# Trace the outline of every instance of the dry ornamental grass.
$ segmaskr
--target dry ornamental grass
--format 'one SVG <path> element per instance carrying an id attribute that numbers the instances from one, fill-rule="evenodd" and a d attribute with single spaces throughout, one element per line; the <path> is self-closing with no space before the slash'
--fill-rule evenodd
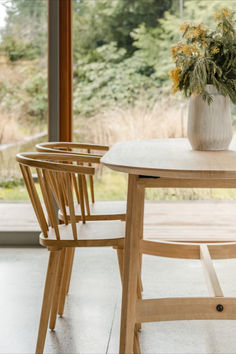
<path id="1" fill-rule="evenodd" d="M 19 128 L 18 123 L 14 117 L 12 119 L 8 114 L 4 114 L 3 111 L 0 116 L 0 144 L 6 144 L 10 142 L 12 142 L 19 141 L 23 139 L 23 135 L 19 130 Z"/>
<path id="2" fill-rule="evenodd" d="M 126 140 L 141 139 L 164 138 L 176 138 L 186 136 L 186 107 L 181 106 L 180 103 L 170 104 L 168 99 L 166 98 L 156 102 L 150 109 L 140 104 L 132 108 L 122 109 L 123 108 L 118 108 L 100 113 L 91 118 L 83 119 L 79 122 L 80 132 L 84 141 L 112 145 L 119 141 Z"/>

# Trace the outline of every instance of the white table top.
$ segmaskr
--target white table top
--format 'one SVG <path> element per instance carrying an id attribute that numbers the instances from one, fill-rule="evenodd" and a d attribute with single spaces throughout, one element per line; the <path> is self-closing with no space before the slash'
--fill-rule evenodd
<path id="1" fill-rule="evenodd" d="M 236 178 L 236 140 L 232 141 L 229 150 L 221 151 L 193 151 L 187 139 L 153 139 L 151 140 L 140 140 L 126 141 L 115 144 L 102 158 L 101 162 L 108 167 L 114 170 L 131 174 L 151 176 L 155 176 L 173 178 L 213 178 L 232 179 Z"/>

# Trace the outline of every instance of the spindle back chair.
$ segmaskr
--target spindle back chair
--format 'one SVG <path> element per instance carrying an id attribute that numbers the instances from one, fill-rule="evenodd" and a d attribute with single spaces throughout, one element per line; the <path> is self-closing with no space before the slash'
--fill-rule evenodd
<path id="1" fill-rule="evenodd" d="M 75 178 L 81 175 L 93 176 L 95 172 L 95 168 L 89 165 L 95 163 L 99 163 L 99 157 L 92 156 L 58 153 L 42 153 L 37 152 L 33 153 L 19 153 L 16 158 L 19 163 L 29 196 L 40 226 L 42 231 L 40 238 L 40 244 L 48 248 L 50 254 L 47 273 L 37 342 L 36 353 L 43 353 L 44 346 L 49 318 L 50 317 L 49 327 L 54 330 L 57 312 L 63 312 L 65 300 L 67 274 L 71 260 L 71 250 L 77 247 L 89 247 L 112 246 L 117 249 L 122 250 L 124 241 L 124 223 L 120 221 L 89 221 L 85 224 L 77 221 L 75 216 L 73 182 Z M 59 208 L 64 216 L 64 224 L 60 224 L 57 215 L 57 208 Z M 39 184 L 39 189 L 32 175 L 35 168 Z M 68 207 L 69 213 L 69 219 L 65 208 Z M 119 258 L 119 264 L 122 262 Z"/>
<path id="2" fill-rule="evenodd" d="M 125 220 L 126 214 L 126 201 L 95 201 L 94 180 L 92 175 L 78 174 L 77 176 L 73 175 L 72 176 L 74 192 L 76 197 L 76 201 L 74 204 L 74 216 L 77 222 L 78 221 L 82 220 L 82 222 L 100 220 Z M 95 168 L 96 173 L 101 168 L 100 159 L 105 152 L 109 150 L 109 146 L 88 143 L 66 142 L 48 142 L 44 143 L 36 144 L 36 150 L 40 152 L 53 153 L 60 153 L 81 156 L 80 161 L 76 164 L 96 167 Z M 58 216 L 61 223 L 70 222 L 70 213 L 67 198 L 65 198 L 66 203 L 64 212 L 59 208 Z M 74 254 L 75 250 L 71 249 L 70 254 L 69 268 L 67 274 L 67 279 L 65 279 L 66 287 L 66 295 L 69 291 L 71 273 L 73 268 Z M 82 156 L 91 156 L 90 160 L 86 163 Z M 118 259 L 121 259 L 121 250 L 117 250 Z M 63 312 L 62 307 L 61 306 L 60 316 Z M 88 188 L 88 184 L 90 188 L 90 194 Z"/>
<path id="3" fill-rule="evenodd" d="M 75 204 L 75 217 L 77 221 L 82 220 L 84 224 L 87 220 L 125 220 L 126 214 L 126 203 L 117 201 L 95 201 L 94 182 L 93 175 L 88 175 L 88 176 L 79 173 L 78 178 L 73 177 L 73 184 L 77 202 Z M 36 150 L 40 152 L 72 154 L 76 156 L 90 156 L 94 158 L 100 159 L 105 152 L 109 150 L 109 147 L 105 145 L 98 145 L 86 143 L 58 142 L 49 142 L 47 143 L 41 143 L 36 145 Z M 64 222 L 64 214 L 59 210 L 59 219 Z M 82 166 L 84 165 L 84 160 L 77 163 Z M 93 162 L 88 162 L 88 166 L 93 166 Z M 99 162 L 96 161 L 96 168 L 99 168 Z M 69 218 L 69 211 L 67 206 L 66 209 Z M 90 188 L 90 199 L 89 196 L 88 184 Z"/>

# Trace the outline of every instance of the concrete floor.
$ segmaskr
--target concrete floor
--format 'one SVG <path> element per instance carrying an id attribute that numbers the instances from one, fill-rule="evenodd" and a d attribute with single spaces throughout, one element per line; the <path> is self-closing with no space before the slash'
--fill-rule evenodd
<path id="1" fill-rule="evenodd" d="M 70 293 L 67 299 L 64 318 L 58 319 L 55 333 L 48 331 L 45 348 L 45 353 L 74 353 L 89 354 L 118 353 L 119 344 L 120 282 L 115 252 L 110 249 L 79 249 L 76 254 Z M 44 248 L 0 248 L 0 353 L 33 353 L 35 346 L 48 254 Z M 181 321 L 144 324 L 140 336 L 142 353 L 165 354 L 236 353 L 236 321 Z M 201 266 L 199 261 L 192 261 L 158 258 L 144 255 L 143 271 L 144 297 L 148 298 L 172 296 L 207 296 L 207 290 L 203 279 Z M 217 272 L 226 296 L 236 296 L 236 285 L 234 272 L 236 268 L 236 260 L 226 260 L 215 262 Z"/>

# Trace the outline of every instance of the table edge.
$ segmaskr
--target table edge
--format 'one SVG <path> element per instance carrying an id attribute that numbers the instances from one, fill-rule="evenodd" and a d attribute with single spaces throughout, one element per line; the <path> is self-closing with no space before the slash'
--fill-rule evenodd
<path id="1" fill-rule="evenodd" d="M 122 165 L 113 164 L 105 162 L 102 157 L 101 163 L 105 166 L 113 170 L 129 174 L 138 175 L 168 178 L 172 178 L 195 179 L 203 179 L 201 178 L 208 179 L 236 179 L 236 171 L 203 170 L 196 171 L 192 170 L 175 170 L 153 169 L 145 168 L 133 167 Z"/>

